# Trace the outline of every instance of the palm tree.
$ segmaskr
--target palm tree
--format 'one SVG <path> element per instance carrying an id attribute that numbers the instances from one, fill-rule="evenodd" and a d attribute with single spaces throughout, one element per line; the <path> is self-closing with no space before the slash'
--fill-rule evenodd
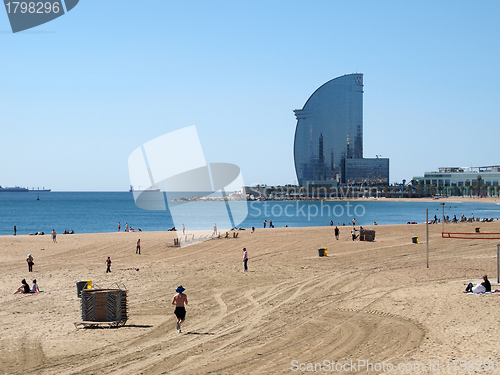
<path id="1" fill-rule="evenodd" d="M 495 188 L 494 186 L 490 186 L 489 189 L 490 193 L 490 197 L 493 197 L 495 189 Z"/>
<path id="2" fill-rule="evenodd" d="M 482 179 L 482 178 L 479 174 L 477 177 L 477 180 L 478 194 L 477 194 L 479 197 L 480 193 L 480 183 Z"/>
<path id="3" fill-rule="evenodd" d="M 339 188 L 339 191 L 338 189 L 340 195 L 342 198 L 343 200 L 344 196 L 344 190 L 341 186 L 341 188 Z"/>
<path id="4" fill-rule="evenodd" d="M 412 189 L 411 185 L 408 185 L 406 188 L 406 189 L 408 193 L 409 198 L 413 197 L 412 196 Z"/>
<path id="5" fill-rule="evenodd" d="M 419 195 L 420 198 L 422 193 L 423 187 L 421 185 L 417 185 L 416 188 Z"/>
<path id="6" fill-rule="evenodd" d="M 385 198 L 386 196 L 387 198 L 387 194 L 389 191 L 390 190 L 388 186 L 384 186 L 383 190 Z"/>
<path id="7" fill-rule="evenodd" d="M 461 195 L 463 198 L 465 187 L 464 186 L 460 186 Z"/>
<path id="8" fill-rule="evenodd" d="M 469 190 L 470 185 L 470 181 L 468 178 L 465 182 L 465 185 L 467 189 L 467 193 L 470 197 L 470 188 Z"/>
<path id="9" fill-rule="evenodd" d="M 393 187 L 393 191 L 394 193 L 396 198 L 397 198 L 397 194 L 399 190 L 399 187 L 395 186 Z"/>
<path id="10" fill-rule="evenodd" d="M 435 195 L 436 187 L 433 183 L 429 188 L 430 190 L 431 195 L 433 196 Z"/>

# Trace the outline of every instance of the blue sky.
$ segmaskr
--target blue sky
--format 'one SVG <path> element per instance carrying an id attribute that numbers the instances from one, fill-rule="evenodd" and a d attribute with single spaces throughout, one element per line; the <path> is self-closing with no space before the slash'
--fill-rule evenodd
<path id="1" fill-rule="evenodd" d="M 292 109 L 301 108 L 312 93 L 325 82 L 342 75 L 357 72 L 364 73 L 364 157 L 373 157 L 377 154 L 390 158 L 390 182 L 400 182 L 444 166 L 476 166 L 500 164 L 498 149 L 500 108 L 498 91 L 500 52 L 500 1 L 442 1 L 166 1 L 82 0 L 71 12 L 51 22 L 24 32 L 12 34 L 6 12 L 0 10 L 0 103 L 1 117 L 0 186 L 48 187 L 60 191 L 118 191 L 128 189 L 129 181 L 127 160 L 131 152 L 144 143 L 173 130 L 196 125 L 207 162 L 232 162 L 240 167 L 246 184 L 282 185 L 296 182 L 293 160 L 293 141 L 296 123 Z"/>

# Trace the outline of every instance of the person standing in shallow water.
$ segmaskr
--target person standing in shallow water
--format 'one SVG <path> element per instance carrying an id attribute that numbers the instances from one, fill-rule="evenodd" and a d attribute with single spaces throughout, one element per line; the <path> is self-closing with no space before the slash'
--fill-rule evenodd
<path id="1" fill-rule="evenodd" d="M 189 304 L 188 303 L 187 296 L 182 292 L 186 289 L 181 285 L 176 289 L 177 294 L 173 296 L 172 305 L 176 306 L 174 313 L 177 317 L 177 321 L 176 326 L 179 333 L 181 333 L 181 324 L 185 321 L 186 313 L 185 305 Z"/>

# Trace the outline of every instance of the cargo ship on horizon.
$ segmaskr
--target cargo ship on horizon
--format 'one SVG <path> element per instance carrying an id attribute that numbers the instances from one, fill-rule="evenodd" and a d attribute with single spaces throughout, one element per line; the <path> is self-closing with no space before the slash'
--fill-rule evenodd
<path id="1" fill-rule="evenodd" d="M 38 192 L 36 193 L 45 192 L 51 192 L 51 189 L 45 189 L 44 186 L 41 190 L 40 188 L 35 189 L 34 187 L 31 189 L 30 189 L 23 187 L 16 186 L 14 187 L 4 187 L 0 185 L 0 193 L 5 192 Z"/>

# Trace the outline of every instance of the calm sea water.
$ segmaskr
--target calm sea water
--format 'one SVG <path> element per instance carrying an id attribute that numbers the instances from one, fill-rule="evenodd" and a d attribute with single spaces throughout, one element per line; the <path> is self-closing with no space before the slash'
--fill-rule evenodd
<path id="1" fill-rule="evenodd" d="M 110 232 L 117 231 L 117 225 L 120 221 L 123 230 L 127 221 L 132 228 L 140 228 L 144 231 L 163 231 L 175 226 L 169 211 L 148 211 L 140 209 L 135 205 L 132 193 L 126 192 L 53 192 L 49 193 L 0 193 L 0 235 L 13 235 L 13 225 L 17 226 L 18 235 L 44 231 L 47 235 L 53 228 L 58 233 L 72 229 L 77 233 Z M 378 200 L 380 201 L 305 202 L 301 201 L 293 202 L 232 202 L 232 210 L 239 211 L 238 217 L 247 210 L 248 214 L 244 222 L 237 226 L 245 228 L 255 227 L 260 229 L 264 220 L 272 220 L 275 227 L 328 226 L 331 220 L 335 224 L 348 224 L 356 217 L 356 225 L 371 225 L 375 221 L 379 224 L 404 224 L 408 222 L 425 222 L 426 209 L 429 209 L 429 218 L 442 216 L 441 202 L 445 203 L 445 215 L 461 217 L 462 213 L 467 216 L 500 218 L 500 204 L 473 202 L 456 203 L 441 199 L 434 202 L 399 202 Z M 218 202 L 192 202 L 185 221 L 189 223 L 188 230 L 211 229 L 214 223 L 222 223 L 227 213 L 214 209 Z"/>

